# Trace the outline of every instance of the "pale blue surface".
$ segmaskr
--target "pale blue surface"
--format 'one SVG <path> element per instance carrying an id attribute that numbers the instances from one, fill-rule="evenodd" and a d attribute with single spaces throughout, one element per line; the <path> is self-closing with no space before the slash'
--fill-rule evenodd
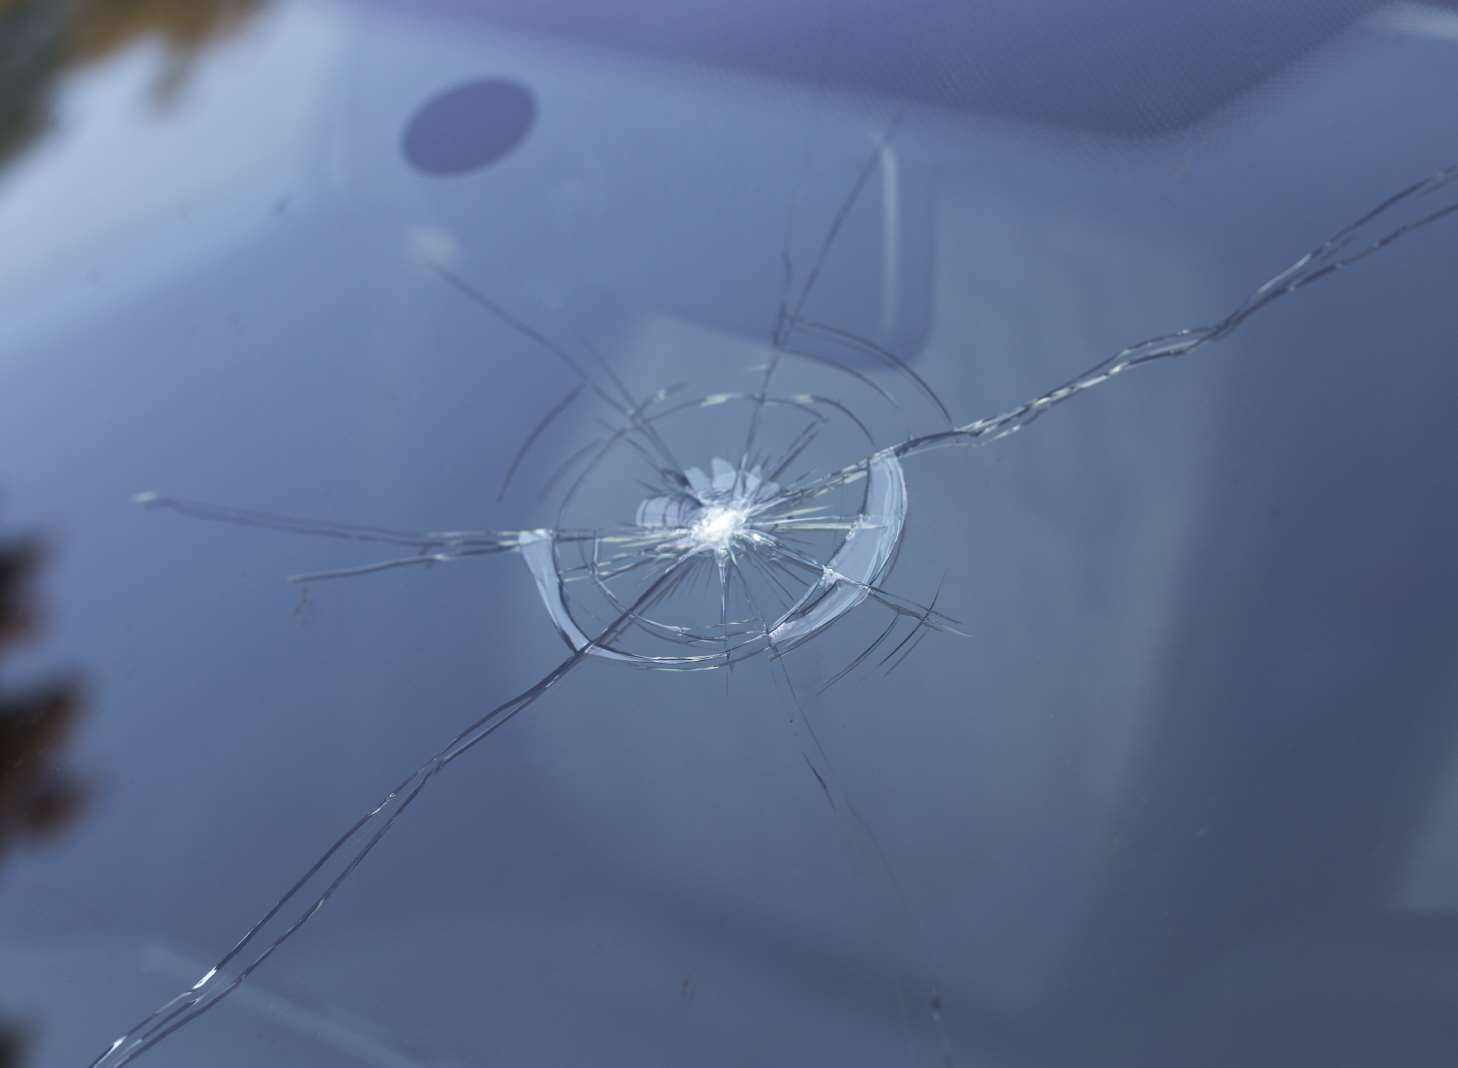
<path id="1" fill-rule="evenodd" d="M 933 635 L 889 678 L 870 665 L 808 705 L 830 757 L 904 887 L 922 930 L 908 933 L 868 851 L 827 808 L 788 728 L 783 679 L 762 660 L 730 675 L 645 673 L 592 662 L 439 781 L 331 905 L 238 996 L 141 1062 L 162 1065 L 425 1063 L 533 1064 L 939 1064 L 934 1032 L 898 1010 L 897 976 L 939 980 L 958 1065 L 1434 1064 L 1458 1054 L 1458 863 L 1453 640 L 1458 631 L 1453 396 L 1458 395 L 1458 226 L 1449 222 L 1267 310 L 1218 347 L 1078 399 L 1003 444 L 909 459 L 909 532 L 891 585 L 965 621 L 972 639 Z M 140 47 L 58 84 L 56 129 L 0 175 L 0 467 L 9 523 L 56 534 L 46 661 L 83 666 L 93 709 L 74 754 L 103 784 L 97 808 L 61 845 L 9 865 L 0 884 L 1 1004 L 42 1028 L 36 1066 L 75 1066 L 208 966 L 342 827 L 481 710 L 538 679 L 563 653 L 522 563 L 508 556 L 317 586 L 304 604 L 285 574 L 372 560 L 369 550 L 187 520 L 130 506 L 135 490 L 402 528 L 542 525 L 544 459 L 498 504 L 498 480 L 523 435 L 573 382 L 566 372 L 419 266 L 435 256 L 538 325 L 588 334 L 637 390 L 683 379 L 737 389 L 773 319 L 783 241 L 803 264 L 896 101 L 505 28 L 446 9 L 402 17 L 377 4 L 282 3 L 207 53 L 170 111 L 155 111 L 145 91 L 157 53 Z M 896 142 L 895 193 L 880 174 L 826 267 L 815 314 L 898 345 L 962 420 L 1003 410 L 1134 340 L 1223 316 L 1248 290 L 1391 192 L 1458 158 L 1458 18 L 1411 6 L 1347 28 L 1199 120 L 1134 141 L 1093 127 L 913 102 Z M 485 76 L 517 80 L 537 97 L 537 123 L 517 151 L 479 173 L 442 179 L 416 173 L 398 151 L 404 124 L 435 93 Z M 795 683 L 809 694 L 878 629 L 867 618 L 788 658 Z M 560 427 L 558 457 L 595 431 L 586 408 Z M 855 383 L 802 368 L 803 381 L 849 397 Z M 900 387 L 913 428 L 936 428 L 924 404 Z"/>

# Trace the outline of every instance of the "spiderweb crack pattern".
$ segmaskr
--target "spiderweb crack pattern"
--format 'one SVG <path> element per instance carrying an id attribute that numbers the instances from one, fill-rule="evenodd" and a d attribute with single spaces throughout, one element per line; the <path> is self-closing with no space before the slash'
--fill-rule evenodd
<path id="1" fill-rule="evenodd" d="M 777 313 L 755 389 L 683 397 L 681 387 L 663 386 L 637 397 L 591 344 L 578 337 L 579 354 L 443 267 L 434 268 L 446 283 L 568 368 L 578 383 L 533 426 L 505 469 L 498 499 L 567 411 L 590 396 L 614 413 L 601 434 L 574 452 L 546 482 L 547 493 L 561 492 L 554 526 L 528 529 L 415 531 L 349 524 L 234 508 L 155 493 L 137 494 L 136 503 L 199 519 L 395 548 L 400 553 L 369 564 L 293 576 L 291 581 L 308 583 L 503 554 L 520 555 L 569 654 L 536 682 L 481 714 L 346 829 L 205 975 L 121 1035 L 92 1062 L 92 1068 L 116 1068 L 140 1056 L 226 998 L 312 918 L 359 866 L 434 778 L 592 658 L 649 670 L 716 670 L 762 654 L 776 663 L 794 710 L 789 718 L 806 764 L 831 807 L 874 852 L 887 883 L 902 893 L 880 847 L 839 786 L 782 658 L 868 602 L 887 614 L 888 624 L 821 687 L 832 687 L 884 648 L 879 666 L 894 671 L 931 632 L 960 634 L 958 622 L 937 608 L 941 589 L 923 604 L 888 588 L 909 513 L 904 461 L 935 449 L 984 445 L 1018 433 L 1054 408 L 1138 368 L 1188 355 L 1222 341 L 1267 306 L 1381 251 L 1402 237 L 1458 212 L 1458 165 L 1446 167 L 1389 197 L 1255 288 L 1237 307 L 1209 325 L 1173 331 L 1127 346 L 1066 381 L 998 414 L 958 424 L 934 388 L 886 346 L 805 314 L 835 240 L 901 120 L 897 116 L 846 192 L 800 285 L 787 250 Z M 803 345 L 819 341 L 871 358 L 934 408 L 945 425 L 883 445 L 853 406 L 829 394 L 776 390 L 785 359 L 801 360 L 854 380 L 900 411 L 895 394 L 867 374 Z M 671 444 L 675 422 L 728 414 L 744 428 L 702 467 L 683 464 Z M 630 518 L 607 524 L 599 514 L 573 522 L 578 506 L 619 463 L 636 473 L 616 480 L 616 499 L 637 499 Z M 861 443 L 851 460 L 819 467 L 808 459 L 832 426 Z M 921 1000 L 939 1035 L 941 1061 L 951 1063 L 939 989 Z"/>

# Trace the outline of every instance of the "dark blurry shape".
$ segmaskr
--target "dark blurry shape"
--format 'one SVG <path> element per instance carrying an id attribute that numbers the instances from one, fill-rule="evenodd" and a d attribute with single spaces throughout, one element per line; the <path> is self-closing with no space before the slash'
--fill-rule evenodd
<path id="1" fill-rule="evenodd" d="M 72 25 L 66 57 L 68 64 L 83 64 L 105 57 L 145 36 L 159 37 L 167 48 L 167 63 L 154 88 L 159 101 L 166 102 L 186 83 L 196 54 L 206 45 L 236 30 L 261 7 L 261 0 L 84 0 Z"/>
<path id="2" fill-rule="evenodd" d="M 495 163 L 517 147 L 535 123 L 536 103 L 529 90 L 516 82 L 494 79 L 467 82 L 439 93 L 416 110 L 403 135 L 402 150 L 414 168 L 431 175 L 453 175 L 469 173 Z"/>
<path id="3" fill-rule="evenodd" d="M 0 165 L 46 128 L 50 120 L 50 93 L 57 73 L 104 58 L 146 37 L 159 37 L 166 47 L 166 62 L 153 88 L 156 102 L 166 105 L 186 83 L 196 54 L 205 46 L 235 30 L 264 5 L 265 0 L 0 0 Z"/>
<path id="4" fill-rule="evenodd" d="M 16 1068 L 23 1063 L 22 1058 L 28 1048 L 28 1036 L 23 1030 L 18 1028 L 7 1027 L 0 1031 L 0 1068 Z"/>
<path id="5" fill-rule="evenodd" d="M 85 797 L 84 785 L 61 766 L 59 757 L 81 708 L 76 685 L 62 682 L 14 694 L 0 689 L 0 855 L 19 842 L 37 840 L 58 830 L 73 821 Z M 36 541 L 22 541 L 0 545 L 0 656 L 13 644 L 35 635 L 40 617 L 33 603 L 31 584 L 44 555 Z M 10 1025 L 0 1027 L 0 1068 L 12 1068 L 20 1063 L 27 1043 L 25 1032 Z"/>
<path id="6" fill-rule="evenodd" d="M 74 816 L 83 795 L 79 783 L 58 768 L 55 756 L 67 740 L 80 708 L 74 683 L 55 683 L 16 695 L 0 691 L 0 853 L 15 839 L 40 837 L 66 824 Z M 33 541 L 0 548 L 0 650 L 34 634 L 39 617 L 31 601 L 29 585 L 44 555 Z"/>
<path id="7" fill-rule="evenodd" d="M 0 162 L 4 161 L 46 127 L 49 118 L 48 93 L 53 75 L 63 65 L 64 45 L 73 17 L 75 3 L 58 0 L 0 0 Z"/>

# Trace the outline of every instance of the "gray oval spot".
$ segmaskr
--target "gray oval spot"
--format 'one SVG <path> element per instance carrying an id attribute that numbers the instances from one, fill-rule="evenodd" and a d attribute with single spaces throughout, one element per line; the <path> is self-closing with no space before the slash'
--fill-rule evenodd
<path id="1" fill-rule="evenodd" d="M 467 173 L 494 164 L 518 146 L 535 123 L 536 103 L 529 89 L 513 81 L 490 79 L 464 83 L 437 94 L 419 108 L 406 127 L 402 141 L 403 153 L 413 166 L 430 175 L 450 175 Z"/>

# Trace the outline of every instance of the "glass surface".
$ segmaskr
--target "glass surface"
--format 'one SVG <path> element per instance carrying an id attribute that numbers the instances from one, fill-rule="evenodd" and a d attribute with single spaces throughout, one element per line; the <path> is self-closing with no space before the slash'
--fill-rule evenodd
<path id="1" fill-rule="evenodd" d="M 44 629 L 3 663 L 8 695 L 54 676 L 79 678 L 83 713 L 66 735 L 5 757 L 34 808 L 38 769 L 85 794 L 74 820 L 42 840 L 8 811 L 0 895 L 0 1016 L 29 1035 L 26 1066 L 487 1065 L 1429 1066 L 1458 1060 L 1457 430 L 1458 218 L 1458 7 L 1448 3 L 1005 0 L 979 4 L 560 3 L 0 0 L 0 476 L 6 532 L 41 536 L 34 592 Z M 272 906 L 362 817 L 361 829 L 271 918 Z"/>

